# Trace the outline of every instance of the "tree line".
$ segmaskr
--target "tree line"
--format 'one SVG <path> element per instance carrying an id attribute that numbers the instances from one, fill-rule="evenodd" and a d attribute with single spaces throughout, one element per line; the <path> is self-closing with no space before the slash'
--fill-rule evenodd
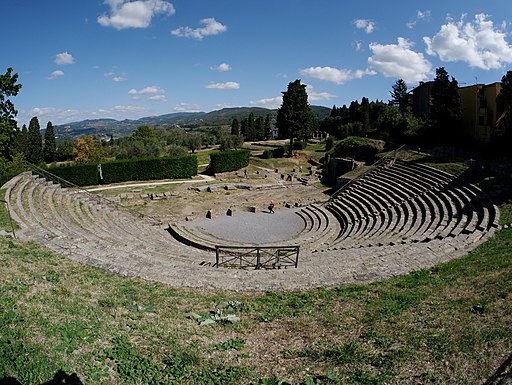
<path id="1" fill-rule="evenodd" d="M 222 149 L 237 149 L 242 147 L 244 140 L 267 140 L 273 137 L 272 123 L 269 115 L 256 117 L 252 113 L 240 121 L 234 118 L 230 127 L 219 126 L 192 130 L 184 129 L 140 126 L 130 137 L 106 140 L 100 140 L 92 136 L 81 137 L 73 141 L 57 141 L 52 123 L 48 121 L 43 138 L 37 116 L 31 119 L 28 127 L 19 128 L 15 119 L 17 112 L 11 99 L 16 96 L 23 86 L 18 83 L 18 75 L 9 67 L 4 75 L 0 75 L 0 170 L 5 169 L 10 161 L 24 159 L 33 163 L 73 160 L 80 162 L 99 161 L 106 158 L 124 159 L 142 157 L 156 157 L 166 155 L 181 155 L 188 151 L 193 153 L 202 148 L 217 145 Z M 458 91 L 458 82 L 454 77 L 450 77 L 444 67 L 436 68 L 436 75 L 432 83 L 430 109 L 427 119 L 414 116 L 410 108 L 410 97 L 407 84 L 400 78 L 392 87 L 389 101 L 371 101 L 364 97 L 341 107 L 333 106 L 329 117 L 317 123 L 309 104 L 305 85 L 298 80 L 289 83 L 274 123 L 280 138 L 290 139 L 290 152 L 294 149 L 293 140 L 308 140 L 316 130 L 321 130 L 338 139 L 353 135 L 426 146 L 431 145 L 444 145 L 457 146 L 465 143 L 468 139 L 464 133 L 462 105 Z M 493 132 L 492 138 L 494 147 L 506 152 L 512 136 L 512 75 L 509 70 L 501 79 L 502 90 L 498 97 L 498 116 L 505 111 L 499 127 Z"/>

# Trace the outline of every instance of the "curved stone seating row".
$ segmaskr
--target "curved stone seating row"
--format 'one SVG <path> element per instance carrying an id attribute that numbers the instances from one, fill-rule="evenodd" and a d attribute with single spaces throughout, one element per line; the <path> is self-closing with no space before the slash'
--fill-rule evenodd
<path id="1" fill-rule="evenodd" d="M 315 249 L 322 245 L 329 245 L 339 231 L 339 223 L 331 213 L 323 207 L 313 204 L 300 209 L 296 213 L 304 222 L 304 229 L 295 236 L 285 241 L 278 241 L 279 246 L 289 246 L 300 245 L 303 250 Z M 214 251 L 217 246 L 233 246 L 234 242 L 225 240 L 217 237 L 201 228 L 201 226 L 190 226 L 184 223 L 179 223 L 175 222 L 169 224 L 168 230 L 173 237 L 183 243 L 190 246 L 205 250 Z M 257 245 L 262 246 L 274 245 L 277 243 L 272 241 L 261 243 Z"/>
<path id="2" fill-rule="evenodd" d="M 328 204 L 327 208 L 337 217 L 342 228 L 332 246 L 356 247 L 403 243 L 429 242 L 433 239 L 457 238 L 463 242 L 476 242 L 484 235 L 498 226 L 499 212 L 489 199 L 476 187 L 464 183 L 448 173 L 426 166 L 399 160 L 395 160 L 376 169 L 350 185 Z"/>
<path id="3" fill-rule="evenodd" d="M 435 239 L 456 239 L 455 247 L 459 247 L 479 240 L 498 225 L 499 214 L 494 205 L 476 188 L 464 183 L 448 173 L 423 165 L 398 160 L 394 160 L 381 166 L 350 185 L 325 207 L 311 205 L 296 212 L 304 220 L 304 229 L 289 242 L 300 245 L 304 249 L 316 252 L 342 248 L 355 248 L 402 244 L 427 243 Z M 213 250 L 216 245 L 222 245 L 226 242 L 198 229 L 173 224 L 170 231 L 177 239 L 191 246 Z"/>
<path id="4" fill-rule="evenodd" d="M 320 248 L 330 245 L 335 239 L 340 229 L 340 225 L 335 216 L 330 212 L 321 206 L 312 204 L 301 209 L 301 210 L 296 213 L 304 220 L 305 226 L 303 231 L 299 233 L 297 237 L 293 239 L 295 244 L 299 244 L 301 248 L 314 251 Z"/>
<path id="5" fill-rule="evenodd" d="M 21 238 L 35 240 L 66 256 L 119 274 L 160 281 L 175 286 L 197 287 L 204 289 L 255 290 L 303 289 L 321 286 L 330 286 L 348 282 L 366 282 L 429 267 L 462 255 L 494 232 L 499 219 L 499 212 L 479 190 L 448 174 L 420 165 L 397 161 L 380 167 L 354 183 L 327 205 L 311 205 L 296 210 L 305 226 L 289 243 L 300 244 L 301 250 L 297 269 L 259 271 L 255 272 L 226 269 L 204 268 L 214 264 L 216 255 L 197 246 L 226 244 L 206 233 L 186 233 L 183 228 L 181 234 L 188 242 L 193 241 L 196 247 L 190 247 L 171 237 L 162 226 L 156 226 L 133 213 L 113 207 L 94 195 L 66 189 L 26 173 L 21 174 L 4 185 L 12 217 L 22 228 L 16 232 Z"/>
<path id="6" fill-rule="evenodd" d="M 203 260 L 209 260 L 211 255 L 204 255 L 198 250 L 190 249 L 171 238 L 162 226 L 154 226 L 149 222 L 129 212 L 112 208 L 107 205 L 98 197 L 78 191 L 67 190 L 28 173 L 23 173 L 7 183 L 6 199 L 9 205 L 12 217 L 22 228 L 16 232 L 18 237 L 35 240 L 58 252 L 87 261 L 93 265 L 126 275 L 134 275 L 138 265 L 144 265 L 172 259 L 176 263 L 188 264 L 193 263 L 199 264 Z M 197 257 L 194 262 L 191 256 Z"/>

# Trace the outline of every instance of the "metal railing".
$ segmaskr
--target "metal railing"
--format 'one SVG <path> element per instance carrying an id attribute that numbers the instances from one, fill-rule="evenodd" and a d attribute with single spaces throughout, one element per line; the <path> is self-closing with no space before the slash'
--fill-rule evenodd
<path id="1" fill-rule="evenodd" d="M 16 236 L 14 227 L 12 219 L 10 212 L 9 206 L 8 202 L 4 200 L 0 200 L 0 202 L 5 204 L 6 205 L 6 209 L 7 211 L 8 217 L 10 224 L 12 233 L 14 238 L 16 239 Z"/>
<path id="2" fill-rule="evenodd" d="M 215 246 L 216 252 L 216 268 L 223 267 L 245 269 L 253 269 L 257 270 L 264 269 L 278 269 L 290 267 L 297 268 L 298 264 L 299 252 L 300 246 Z"/>
<path id="3" fill-rule="evenodd" d="M 100 195 L 94 194 L 83 188 L 52 173 L 31 163 L 25 161 L 23 165 L 25 169 L 47 180 L 61 185 L 61 187 L 66 187 L 71 188 L 88 196 L 93 201 L 99 204 L 103 204 L 126 211 L 137 217 L 147 219 L 155 223 L 159 223 L 159 220 L 151 216 L 145 215 L 131 208 L 129 208 L 121 204 Z"/>

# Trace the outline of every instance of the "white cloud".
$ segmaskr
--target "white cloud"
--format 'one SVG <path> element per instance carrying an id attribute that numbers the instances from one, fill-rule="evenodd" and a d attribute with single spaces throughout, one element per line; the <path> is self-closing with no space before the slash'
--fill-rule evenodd
<path id="1" fill-rule="evenodd" d="M 78 110 L 68 109 L 61 109 L 49 107 L 35 107 L 30 111 L 30 115 L 33 116 L 48 118 L 50 116 L 68 117 L 68 118 L 74 116 L 79 112 Z"/>
<path id="2" fill-rule="evenodd" d="M 112 71 L 110 72 L 104 73 L 104 76 L 110 78 L 111 78 L 111 80 L 115 82 L 119 82 L 126 81 L 127 79 L 125 75 L 116 75 L 116 73 Z"/>
<path id="3" fill-rule="evenodd" d="M 354 71 L 345 69 L 340 69 L 332 67 L 327 66 L 325 67 L 311 67 L 304 69 L 300 70 L 300 74 L 304 76 L 308 76 L 317 79 L 330 82 L 341 85 L 348 81 L 353 79 L 357 79 L 361 78 L 366 75 L 374 75 L 375 73 L 369 70 L 358 70 Z"/>
<path id="4" fill-rule="evenodd" d="M 63 65 L 74 64 L 75 60 L 73 56 L 67 52 L 63 52 L 63 53 L 56 54 L 55 59 L 55 63 L 58 65 Z"/>
<path id="5" fill-rule="evenodd" d="M 147 110 L 143 107 L 141 106 L 131 105 L 117 105 L 112 108 L 112 110 L 116 112 L 127 113 L 141 113 Z"/>
<path id="6" fill-rule="evenodd" d="M 430 10 L 427 10 L 423 11 L 417 11 L 416 18 L 417 19 L 409 21 L 406 25 L 410 29 L 414 28 L 417 23 L 418 20 L 429 20 L 431 15 L 431 11 Z"/>
<path id="7" fill-rule="evenodd" d="M 279 97 L 260 99 L 261 100 L 249 101 L 252 106 L 262 107 L 271 109 L 275 109 L 280 107 L 282 103 L 282 96 L 277 96 Z"/>
<path id="8" fill-rule="evenodd" d="M 58 78 L 59 77 L 64 76 L 64 72 L 60 70 L 56 70 L 51 73 L 51 76 L 48 77 L 48 80 L 53 80 Z"/>
<path id="9" fill-rule="evenodd" d="M 206 85 L 205 84 L 205 88 L 212 89 L 238 89 L 240 88 L 240 84 L 239 83 L 230 81 L 231 82 L 217 83 L 210 83 Z"/>
<path id="10" fill-rule="evenodd" d="M 376 43 L 371 43 L 370 48 L 374 56 L 368 57 L 368 62 L 371 69 L 381 73 L 386 77 L 390 77 L 403 80 L 408 83 L 413 83 L 421 81 L 427 78 L 432 73 L 432 64 L 424 58 L 423 54 L 411 50 L 413 43 L 404 38 L 398 37 L 398 44 L 383 45 Z"/>
<path id="11" fill-rule="evenodd" d="M 154 95 L 147 98 L 147 100 L 154 101 L 166 102 L 167 100 L 166 96 L 164 94 L 160 94 L 158 95 Z"/>
<path id="12" fill-rule="evenodd" d="M 174 110 L 174 111 L 179 112 L 200 112 L 200 108 L 197 104 L 179 103 L 175 105 Z"/>
<path id="13" fill-rule="evenodd" d="M 216 21 L 214 18 L 206 18 L 199 21 L 205 26 L 195 29 L 188 27 L 180 27 L 176 29 L 171 31 L 172 35 L 180 37 L 194 38 L 201 41 L 204 37 L 209 36 L 216 35 L 225 32 L 228 27 Z"/>
<path id="14" fill-rule="evenodd" d="M 101 25 L 106 27 L 110 26 L 118 30 L 129 28 L 147 28 L 151 23 L 152 18 L 156 15 L 161 14 L 172 16 L 175 12 L 173 4 L 169 2 L 161 0 L 139 0 L 135 1 L 117 0 L 105 0 L 105 3 L 110 6 L 110 11 L 108 15 L 104 14 L 97 18 L 97 22 Z"/>
<path id="15" fill-rule="evenodd" d="M 146 100 L 153 101 L 157 101 L 166 102 L 167 100 L 165 93 L 165 90 L 158 86 L 148 86 L 139 90 L 133 89 L 128 90 L 128 94 L 132 96 L 132 98 L 136 100 L 146 96 Z"/>
<path id="16" fill-rule="evenodd" d="M 465 22 L 463 16 L 459 22 L 448 21 L 433 38 L 426 37 L 422 38 L 427 46 L 427 53 L 430 55 L 436 55 L 443 61 L 449 62 L 460 61 L 465 62 L 471 66 L 487 70 L 501 68 L 507 64 L 512 63 L 512 46 L 505 40 L 506 34 L 499 29 L 495 28 L 493 22 L 489 20 L 487 15 L 483 14 L 476 14 L 473 22 Z"/>
<path id="17" fill-rule="evenodd" d="M 417 11 L 417 18 L 421 20 L 428 19 L 426 20 L 430 19 L 431 13 L 431 11 L 430 10 L 427 10 L 423 11 Z"/>
<path id="18" fill-rule="evenodd" d="M 149 86 L 143 88 L 139 90 L 134 89 L 130 89 L 127 94 L 134 95 L 138 95 L 157 94 L 161 94 L 165 92 L 165 90 L 158 86 Z"/>
<path id="19" fill-rule="evenodd" d="M 231 70 L 232 69 L 230 65 L 226 63 L 222 63 L 218 65 L 213 67 L 210 67 L 211 70 L 222 72 L 226 72 Z"/>
<path id="20" fill-rule="evenodd" d="M 374 31 L 375 27 L 375 23 L 372 21 L 364 19 L 358 19 L 353 22 L 356 27 L 356 28 L 364 30 L 367 34 L 370 34 Z"/>
<path id="21" fill-rule="evenodd" d="M 313 86 L 309 85 L 306 85 L 306 91 L 308 96 L 308 100 L 311 101 L 318 101 L 329 100 L 337 97 L 336 95 L 325 92 L 315 92 Z"/>
<path id="22" fill-rule="evenodd" d="M 20 110 L 17 119 L 20 124 L 27 122 L 33 117 L 37 116 L 42 124 L 42 126 L 46 124 L 45 121 L 51 121 L 54 125 L 58 125 L 94 118 L 109 118 L 121 120 L 124 119 L 137 119 L 152 113 L 142 106 L 130 105 L 118 105 L 110 108 L 102 108 L 92 111 L 87 111 L 71 109 L 66 109 L 51 107 L 36 107 L 30 110 Z"/>
<path id="23" fill-rule="evenodd" d="M 215 104 L 215 109 L 219 110 L 222 109 L 226 108 L 230 108 L 233 106 L 229 103 L 217 103 L 219 104 Z"/>

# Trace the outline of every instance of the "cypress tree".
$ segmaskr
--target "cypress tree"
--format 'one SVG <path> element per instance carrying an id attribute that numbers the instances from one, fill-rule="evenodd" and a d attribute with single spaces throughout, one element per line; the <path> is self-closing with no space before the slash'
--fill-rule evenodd
<path id="1" fill-rule="evenodd" d="M 398 107 L 401 112 L 406 112 L 408 107 L 409 97 L 407 90 L 407 83 L 402 79 L 396 81 L 395 86 L 394 84 L 390 93 L 392 100 L 391 98 L 390 104 Z"/>
<path id="2" fill-rule="evenodd" d="M 432 133 L 434 137 L 434 141 L 440 144 L 454 144 L 460 140 L 463 129 L 463 124 L 462 105 L 458 91 L 458 82 L 452 77 L 450 82 L 448 74 L 444 67 L 441 67 L 436 70 L 436 76 L 433 83 L 431 92 L 432 102 L 430 121 Z"/>
<path id="3" fill-rule="evenodd" d="M 240 125 L 238 119 L 234 118 L 232 121 L 231 128 L 231 135 L 236 135 L 236 136 L 240 135 Z"/>
<path id="4" fill-rule="evenodd" d="M 311 136 L 314 126 L 314 117 L 308 102 L 308 96 L 306 90 L 306 86 L 300 83 L 298 79 L 293 82 L 289 83 L 287 91 L 283 92 L 283 101 L 277 115 L 276 126 L 279 130 L 280 137 L 290 138 L 290 145 L 289 154 L 291 157 L 293 150 L 293 142 L 295 137 L 300 140 L 304 140 Z"/>
<path id="5" fill-rule="evenodd" d="M 54 128 L 51 122 L 48 121 L 45 133 L 44 141 L 43 156 L 46 163 L 51 163 L 55 161 L 56 157 L 56 146 L 55 133 Z"/>
<path id="6" fill-rule="evenodd" d="M 42 160 L 42 136 L 40 130 L 40 126 L 37 117 L 33 117 L 30 122 L 27 135 L 27 147 L 26 160 L 31 163 L 35 164 L 39 164 Z"/>
<path id="7" fill-rule="evenodd" d="M 364 97 L 362 98 L 361 107 L 361 121 L 363 130 L 363 134 L 367 134 L 370 130 L 370 106 L 368 98 Z"/>
<path id="8" fill-rule="evenodd" d="M 20 152 L 24 154 L 24 158 L 27 159 L 28 153 L 28 130 L 26 124 L 23 124 L 18 141 L 18 145 L 20 150 Z"/>
<path id="9" fill-rule="evenodd" d="M 264 139 L 265 134 L 264 131 L 264 118 L 260 116 L 261 117 L 256 118 L 254 122 L 254 126 L 255 138 L 256 140 L 260 140 Z"/>
<path id="10" fill-rule="evenodd" d="M 249 140 L 255 140 L 257 135 L 256 134 L 255 125 L 255 121 L 254 114 L 252 113 L 250 113 L 247 119 L 246 138 Z"/>
<path id="11" fill-rule="evenodd" d="M 264 139 L 267 140 L 271 138 L 272 138 L 272 129 L 270 121 L 270 116 L 267 114 L 264 121 Z"/>

